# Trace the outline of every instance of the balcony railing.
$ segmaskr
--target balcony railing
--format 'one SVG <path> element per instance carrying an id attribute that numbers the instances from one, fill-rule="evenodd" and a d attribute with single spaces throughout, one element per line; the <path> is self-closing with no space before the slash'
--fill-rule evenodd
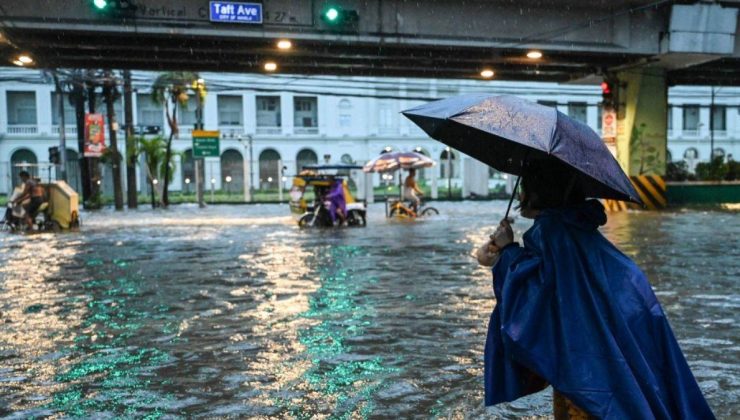
<path id="1" fill-rule="evenodd" d="M 65 125 L 65 134 L 68 135 L 73 136 L 77 134 L 77 127 L 74 125 Z M 52 128 L 52 134 L 58 135 L 60 133 L 60 129 L 59 125 L 53 125 Z"/>
<path id="2" fill-rule="evenodd" d="M 301 135 L 314 135 L 319 133 L 319 131 L 318 127 L 294 127 L 294 134 Z"/>
<path id="3" fill-rule="evenodd" d="M 256 126 L 256 134 L 267 135 L 277 135 L 282 134 L 282 127 L 281 127 Z"/>
<path id="4" fill-rule="evenodd" d="M 696 129 L 691 130 L 687 129 L 683 129 L 685 130 L 682 130 L 681 135 L 685 137 L 698 137 L 700 134 L 700 130 Z"/>
<path id="5" fill-rule="evenodd" d="M 229 138 L 237 138 L 239 136 L 244 134 L 244 130 L 243 126 L 227 125 L 229 126 L 219 126 L 219 130 L 222 138 L 226 139 Z"/>
<path id="6" fill-rule="evenodd" d="M 38 130 L 37 125 L 8 125 L 7 132 L 8 134 L 23 135 L 32 135 L 37 134 Z"/>
<path id="7" fill-rule="evenodd" d="M 727 130 L 713 130 L 713 131 L 715 137 L 724 138 L 728 137 L 728 133 Z"/>

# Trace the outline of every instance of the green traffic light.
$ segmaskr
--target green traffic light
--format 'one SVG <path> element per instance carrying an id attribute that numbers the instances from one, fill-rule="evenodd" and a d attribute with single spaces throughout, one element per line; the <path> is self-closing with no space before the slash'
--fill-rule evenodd
<path id="1" fill-rule="evenodd" d="M 101 10 L 105 9 L 108 5 L 108 1 L 106 0 L 93 0 L 93 4 L 96 8 Z"/>
<path id="2" fill-rule="evenodd" d="M 339 10 L 336 8 L 332 7 L 328 9 L 327 9 L 325 13 L 325 16 L 328 21 L 332 22 L 336 21 L 339 16 Z"/>

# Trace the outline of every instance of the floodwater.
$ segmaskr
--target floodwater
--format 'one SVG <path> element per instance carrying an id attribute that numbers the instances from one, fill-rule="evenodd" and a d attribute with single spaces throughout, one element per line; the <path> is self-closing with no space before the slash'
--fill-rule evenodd
<path id="1" fill-rule="evenodd" d="M 0 415 L 10 418 L 47 417 L 228 417 L 349 418 L 416 417 L 491 418 L 546 417 L 551 411 L 549 391 L 493 408 L 483 407 L 482 358 L 487 321 L 493 305 L 490 273 L 476 264 L 470 253 L 483 241 L 504 210 L 504 202 L 438 203 L 441 217 L 409 224 L 385 221 L 381 205 L 373 205 L 367 228 L 301 232 L 287 215 L 287 206 L 215 206 L 202 211 L 185 205 L 165 212 L 144 209 L 117 215 L 110 210 L 86 216 L 81 234 L 0 235 Z M 715 413 L 721 418 L 740 417 L 740 283 L 740 218 L 737 213 L 689 211 L 614 214 L 603 231 L 647 272 L 693 370 Z M 514 225 L 519 235 L 529 224 L 520 218 Z"/>

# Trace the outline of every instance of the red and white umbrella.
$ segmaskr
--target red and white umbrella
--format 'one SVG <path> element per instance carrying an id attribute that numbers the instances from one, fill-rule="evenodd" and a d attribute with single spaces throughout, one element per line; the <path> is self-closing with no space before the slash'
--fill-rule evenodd
<path id="1" fill-rule="evenodd" d="M 381 155 L 365 164 L 363 168 L 363 172 L 380 172 L 378 173 L 391 172 L 400 169 L 416 169 L 432 167 L 436 165 L 435 161 L 428 157 L 420 153 L 414 152 L 388 152 Z"/>

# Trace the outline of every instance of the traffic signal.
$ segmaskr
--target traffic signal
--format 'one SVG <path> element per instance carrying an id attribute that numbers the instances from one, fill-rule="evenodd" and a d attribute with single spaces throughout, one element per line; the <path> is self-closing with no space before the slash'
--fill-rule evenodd
<path id="1" fill-rule="evenodd" d="M 49 162 L 52 164 L 56 165 L 60 164 L 60 154 L 59 147 L 55 146 L 48 148 L 49 154 Z"/>
<path id="2" fill-rule="evenodd" d="M 355 10 L 345 9 L 339 6 L 333 5 L 329 5 L 322 10 L 321 19 L 325 24 L 327 28 L 336 30 L 351 31 L 356 30 L 359 19 L 359 13 Z"/>
<path id="3" fill-rule="evenodd" d="M 94 11 L 100 14 L 115 17 L 134 17 L 137 9 L 137 7 L 134 0 L 91 0 Z"/>
<path id="4" fill-rule="evenodd" d="M 618 105 L 618 81 L 615 79 L 606 79 L 601 83 L 602 95 L 602 103 L 604 108 L 617 109 Z"/>

